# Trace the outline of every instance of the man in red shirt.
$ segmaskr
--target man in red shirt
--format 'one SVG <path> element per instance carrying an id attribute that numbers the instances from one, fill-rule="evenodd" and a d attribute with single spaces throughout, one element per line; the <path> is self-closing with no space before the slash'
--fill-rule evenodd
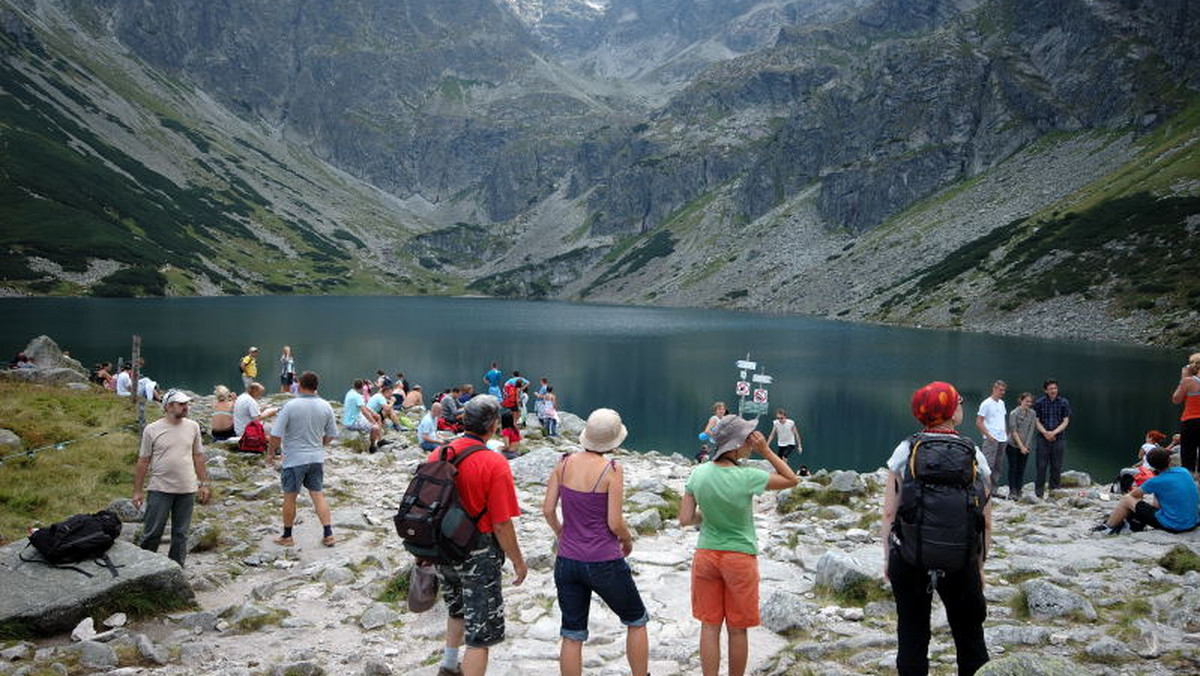
<path id="1" fill-rule="evenodd" d="M 446 645 L 438 676 L 483 676 L 486 672 L 490 647 L 504 640 L 505 620 L 501 584 L 501 575 L 505 556 L 511 561 L 516 575 L 514 585 L 521 585 L 528 571 L 517 539 L 513 518 L 521 514 L 513 478 L 507 459 L 494 451 L 484 450 L 472 454 L 459 464 L 456 482 L 461 503 L 470 515 L 480 515 L 476 525 L 486 544 L 458 564 L 437 565 L 442 593 L 448 608 Z M 485 445 L 499 430 L 501 406 L 494 396 L 480 394 L 466 404 L 463 413 L 464 436 L 451 442 L 449 458 L 477 445 Z M 467 649 L 459 665 L 459 649 L 465 642 Z M 439 452 L 435 451 L 428 457 L 431 462 Z"/>

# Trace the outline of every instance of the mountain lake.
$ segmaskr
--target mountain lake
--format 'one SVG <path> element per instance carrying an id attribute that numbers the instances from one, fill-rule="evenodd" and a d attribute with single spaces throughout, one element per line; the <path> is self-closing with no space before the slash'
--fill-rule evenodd
<path id="1" fill-rule="evenodd" d="M 675 309 L 463 298 L 278 296 L 150 299 L 0 298 L 0 310 L 11 319 L 0 329 L 0 344 L 11 356 L 38 334 L 47 334 L 87 366 L 130 354 L 131 334 L 141 334 L 146 373 L 164 389 L 177 386 L 208 395 L 218 383 L 240 390 L 237 362 L 250 344 L 260 347 L 259 378 L 272 391 L 278 391 L 278 358 L 283 344 L 291 345 L 298 370 L 315 370 L 321 377 L 321 395 L 340 402 L 355 377 L 374 377 L 376 370 L 402 371 L 429 396 L 453 384 L 470 383 L 483 389 L 482 376 L 494 359 L 506 373 L 516 369 L 533 382 L 546 375 L 558 394 L 559 409 L 585 417 L 595 407 L 618 409 L 630 432 L 625 447 L 693 456 L 713 402 L 721 399 L 737 409 L 738 360 L 751 360 L 774 381 L 767 387 L 770 413 L 783 406 L 798 423 L 806 452 L 792 464 L 869 471 L 882 465 L 898 441 L 917 429 L 908 404 L 913 389 L 933 379 L 953 382 L 965 397 L 963 431 L 978 441 L 974 414 L 996 378 L 1009 382 L 1005 403 L 1011 411 L 1023 390 L 1039 394 L 1044 378 L 1056 378 L 1074 413 L 1067 435 L 1066 468 L 1088 471 L 1098 481 L 1110 481 L 1120 467 L 1132 464 L 1147 429 L 1177 432 L 1180 408 L 1169 402 L 1185 352 L 1121 345 L 916 329 L 705 309 Z M 770 431 L 769 416 L 759 424 L 765 435 Z M 1032 481 L 1032 457 L 1025 478 Z"/>

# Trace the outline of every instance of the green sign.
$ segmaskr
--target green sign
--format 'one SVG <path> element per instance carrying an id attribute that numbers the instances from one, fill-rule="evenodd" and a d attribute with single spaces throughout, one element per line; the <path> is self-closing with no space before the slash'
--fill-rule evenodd
<path id="1" fill-rule="evenodd" d="M 768 411 L 768 402 L 758 403 L 751 401 L 746 401 L 741 403 L 741 413 L 744 415 L 765 415 Z"/>

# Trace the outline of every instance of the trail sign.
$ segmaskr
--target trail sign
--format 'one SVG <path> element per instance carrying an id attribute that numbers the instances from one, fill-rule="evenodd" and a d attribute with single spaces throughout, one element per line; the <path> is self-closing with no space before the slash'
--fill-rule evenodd
<path id="1" fill-rule="evenodd" d="M 762 404 L 766 404 L 768 401 L 768 390 L 759 388 L 761 389 L 755 389 L 753 395 L 754 399 L 754 403 Z"/>
<path id="2" fill-rule="evenodd" d="M 768 385 L 773 383 L 773 379 L 771 376 L 764 374 L 754 374 L 752 378 L 753 382 Z"/>
<path id="3" fill-rule="evenodd" d="M 736 363 L 736 367 L 740 369 L 753 371 L 757 369 L 757 363 L 753 361 L 745 360 L 738 360 Z"/>
<path id="4" fill-rule="evenodd" d="M 739 396 L 748 396 L 750 393 L 750 383 L 745 381 L 737 381 L 735 389 L 735 393 Z"/>
<path id="5" fill-rule="evenodd" d="M 766 403 L 757 403 L 750 401 L 742 403 L 741 412 L 746 415 L 764 415 L 768 412 L 768 407 Z"/>

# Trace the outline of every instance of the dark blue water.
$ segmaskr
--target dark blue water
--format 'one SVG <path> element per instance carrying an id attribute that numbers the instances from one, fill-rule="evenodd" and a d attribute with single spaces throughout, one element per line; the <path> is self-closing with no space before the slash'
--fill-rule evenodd
<path id="1" fill-rule="evenodd" d="M 241 387 L 236 363 L 248 345 L 260 346 L 260 380 L 275 385 L 276 361 L 282 344 L 291 344 L 298 368 L 315 370 L 322 376 L 322 395 L 339 401 L 354 378 L 401 370 L 429 393 L 456 383 L 473 382 L 478 388 L 492 359 L 505 370 L 519 369 L 532 380 L 548 375 L 559 396 L 560 409 L 582 414 L 603 405 L 619 410 L 630 430 L 627 447 L 693 455 L 697 436 L 715 399 L 735 403 L 736 360 L 749 354 L 774 378 L 769 405 L 786 407 L 801 429 L 806 451 L 801 461 L 812 467 L 874 469 L 882 464 L 897 441 L 915 429 L 908 402 L 913 389 L 932 379 L 950 380 L 967 399 L 964 429 L 977 438 L 973 423 L 977 406 L 997 377 L 1009 381 L 1007 403 L 1011 409 L 1022 389 L 1038 392 L 1045 377 L 1056 377 L 1075 411 L 1068 435 L 1067 465 L 1106 478 L 1132 459 L 1147 428 L 1176 431 L 1179 410 L 1168 400 L 1186 356 L 1179 352 L 1096 343 L 1045 340 L 899 328 L 733 312 L 471 299 L 371 297 L 233 297 L 172 299 L 2 299 L 0 309 L 9 320 L 0 330 L 0 348 L 14 354 L 31 338 L 44 332 L 86 364 L 129 354 L 131 334 L 141 334 L 148 373 L 162 384 L 209 393 L 216 384 Z"/>

